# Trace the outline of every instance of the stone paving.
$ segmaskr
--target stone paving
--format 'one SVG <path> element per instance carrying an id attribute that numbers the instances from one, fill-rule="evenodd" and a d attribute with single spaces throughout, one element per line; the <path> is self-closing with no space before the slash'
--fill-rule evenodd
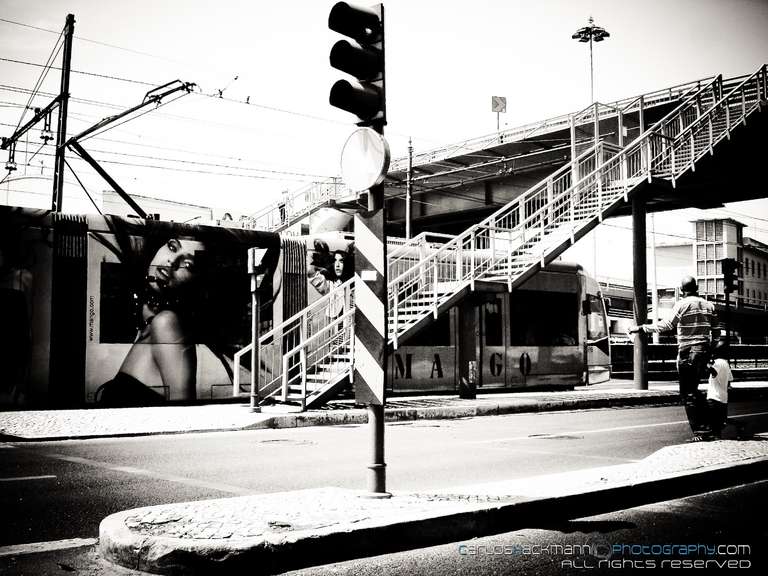
<path id="1" fill-rule="evenodd" d="M 251 426 L 265 420 L 270 416 L 250 412 L 247 406 L 237 405 L 212 405 L 208 406 L 177 406 L 107 409 L 95 409 L 0 412 L 0 435 L 30 439 L 84 437 L 218 430 L 233 430 Z"/>

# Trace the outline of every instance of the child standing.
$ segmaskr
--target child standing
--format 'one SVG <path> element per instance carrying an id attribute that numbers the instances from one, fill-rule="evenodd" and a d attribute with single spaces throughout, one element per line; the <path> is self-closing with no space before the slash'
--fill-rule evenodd
<path id="1" fill-rule="evenodd" d="M 709 369 L 709 376 L 707 390 L 707 402 L 711 433 L 714 438 L 719 438 L 727 422 L 728 389 L 730 384 L 734 379 L 727 359 L 727 344 L 718 341 L 713 347 L 712 356 L 712 362 Z"/>

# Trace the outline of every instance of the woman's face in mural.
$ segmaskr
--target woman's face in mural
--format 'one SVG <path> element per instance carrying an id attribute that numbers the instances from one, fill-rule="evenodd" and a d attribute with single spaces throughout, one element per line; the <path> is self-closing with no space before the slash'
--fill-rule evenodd
<path id="1" fill-rule="evenodd" d="M 186 285 L 195 279 L 199 274 L 196 259 L 196 253 L 205 250 L 205 245 L 200 241 L 171 238 L 164 245 L 160 247 L 150 263 L 148 271 L 149 283 L 153 290 L 160 291 L 167 289 L 175 289 Z"/>
<path id="2" fill-rule="evenodd" d="M 342 276 L 344 268 L 344 255 L 337 252 L 334 255 L 334 262 L 333 267 L 335 275 L 340 278 Z"/>

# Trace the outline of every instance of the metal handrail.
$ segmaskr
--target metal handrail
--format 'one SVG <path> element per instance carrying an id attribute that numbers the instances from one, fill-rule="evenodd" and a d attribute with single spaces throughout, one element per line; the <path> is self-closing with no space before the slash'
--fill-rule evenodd
<path id="1" fill-rule="evenodd" d="M 353 193 L 337 178 L 333 178 L 325 182 L 314 182 L 292 193 L 283 201 L 277 201 L 268 205 L 247 218 L 249 228 L 256 229 L 274 231 L 287 227 L 310 214 L 319 207 L 333 200 L 340 200 L 349 198 Z"/>
<path id="2" fill-rule="evenodd" d="M 528 194 L 547 182 L 564 174 L 571 170 L 573 162 L 562 166 L 557 170 L 534 185 L 529 190 L 502 207 L 498 210 L 479 223 L 472 226 L 463 233 L 444 245 L 431 255 L 431 258 L 437 258 L 441 253 L 453 248 L 452 244 L 457 244 L 462 240 L 465 235 L 469 234 L 472 230 L 483 226 L 486 222 L 490 222 L 500 217 L 505 213 L 509 211 L 512 204 L 519 204 L 529 198 Z M 578 162 L 589 156 L 596 149 L 597 145 L 593 144 L 579 155 L 575 161 Z M 408 274 L 411 270 L 406 270 L 398 276 L 390 280 L 390 285 L 403 280 L 404 276 Z"/>
<path id="3" fill-rule="evenodd" d="M 283 329 L 288 325 L 294 323 L 303 317 L 317 310 L 325 308 L 332 298 L 336 298 L 347 289 L 353 289 L 354 285 L 354 278 L 350 278 L 340 285 L 332 287 L 328 292 L 312 303 L 268 331 L 259 337 L 259 342 L 264 343 L 278 333 L 282 334 Z"/>
<path id="4" fill-rule="evenodd" d="M 460 149 L 475 150 L 499 141 L 507 141 L 516 135 L 532 133 L 539 129 L 567 126 L 570 122 L 572 116 L 579 114 L 584 111 L 560 115 L 541 121 L 526 124 L 499 132 L 488 134 L 451 145 L 420 153 L 414 156 L 414 164 L 422 163 L 418 158 L 427 158 L 426 162 L 437 160 Z M 711 81 L 712 76 L 684 83 L 647 93 L 618 100 L 609 104 L 619 109 L 624 102 L 631 102 L 643 97 L 647 104 L 657 105 L 667 99 L 679 99 L 684 88 L 694 89 L 703 82 Z M 394 159 L 389 171 L 397 171 L 405 168 L 400 164 L 407 164 L 408 158 Z M 674 90 L 678 93 L 673 96 Z M 590 105 L 587 110 L 594 105 Z"/>

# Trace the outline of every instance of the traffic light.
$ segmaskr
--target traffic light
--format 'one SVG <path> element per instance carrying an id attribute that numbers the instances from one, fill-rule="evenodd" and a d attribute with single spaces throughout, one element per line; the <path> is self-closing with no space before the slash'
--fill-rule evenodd
<path id="1" fill-rule="evenodd" d="M 722 271 L 724 279 L 724 292 L 727 294 L 737 290 L 738 283 L 737 279 L 738 271 L 738 262 L 732 258 L 726 258 L 722 260 Z"/>
<path id="2" fill-rule="evenodd" d="M 356 115 L 359 119 L 358 125 L 374 127 L 381 134 L 386 121 L 385 76 L 384 27 L 384 8 L 382 3 L 369 8 L 350 5 L 345 2 L 338 2 L 332 8 L 329 15 L 328 25 L 330 29 L 352 39 L 352 43 L 346 40 L 341 40 L 335 43 L 330 52 L 330 62 L 331 66 L 353 76 L 358 82 L 352 83 L 346 80 L 339 80 L 331 87 L 329 101 L 331 105 Z"/>

